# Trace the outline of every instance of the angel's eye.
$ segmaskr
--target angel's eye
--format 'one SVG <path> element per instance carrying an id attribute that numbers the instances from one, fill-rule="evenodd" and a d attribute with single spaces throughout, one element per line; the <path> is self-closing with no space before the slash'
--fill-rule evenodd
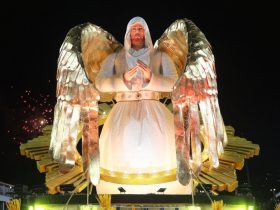
<path id="1" fill-rule="evenodd" d="M 140 31 L 138 32 L 143 32 L 144 30 L 145 29 L 141 27 L 137 28 L 136 27 L 131 29 L 133 32 Z"/>

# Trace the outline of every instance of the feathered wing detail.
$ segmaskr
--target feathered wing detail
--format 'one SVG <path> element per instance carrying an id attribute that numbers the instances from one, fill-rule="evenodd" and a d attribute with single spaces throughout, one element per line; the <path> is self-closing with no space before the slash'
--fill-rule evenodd
<path id="1" fill-rule="evenodd" d="M 99 164 L 99 154 L 98 133 L 98 107 L 95 103 L 93 100 L 92 105 L 86 107 L 82 107 L 81 112 L 81 121 L 83 122 L 82 139 L 83 162 L 84 171 L 85 170 L 89 169 L 89 173 L 92 183 L 97 186 L 99 179 L 99 171 L 100 173 Z"/>
<path id="2" fill-rule="evenodd" d="M 181 19 L 175 21 L 164 33 L 157 43 L 156 47 L 160 50 L 165 52 L 169 55 L 176 65 L 179 76 L 180 76 L 175 85 L 172 94 L 172 99 L 174 116 L 176 143 L 177 165 L 177 177 L 180 183 L 185 185 L 188 184 L 191 176 L 191 170 L 196 173 L 200 172 L 200 167 L 202 162 L 201 143 L 203 140 L 204 146 L 203 155 L 207 155 L 212 167 L 218 167 L 219 163 L 218 157 L 219 153 L 223 152 L 223 145 L 226 141 L 226 137 L 223 120 L 220 112 L 217 94 L 217 87 L 214 56 L 212 52 L 211 47 L 205 36 L 197 26 L 192 21 L 185 19 Z"/>
<path id="3" fill-rule="evenodd" d="M 94 82 L 97 75 L 101 67 L 102 62 L 111 54 L 122 49 L 123 47 L 111 34 L 101 28 L 101 27 L 91 24 L 82 31 L 81 49 L 82 47 L 82 57 L 85 65 L 85 69 L 87 76 L 90 81 Z M 113 93 L 104 93 L 100 92 L 100 101 L 106 102 L 111 101 L 114 96 Z"/>
<path id="4" fill-rule="evenodd" d="M 183 72 L 186 65 L 188 53 L 188 42 L 185 23 L 180 21 L 176 21 L 168 28 L 166 30 L 160 38 L 155 43 L 154 48 L 159 50 L 168 54 L 169 56 L 173 61 L 175 65 L 178 75 L 182 75 Z M 166 98 L 170 98 L 171 94 L 169 93 L 161 93 L 161 96 Z"/>
<path id="5" fill-rule="evenodd" d="M 76 157 L 76 148 L 79 128 L 82 127 L 83 163 L 83 168 L 86 173 L 88 170 L 93 171 L 94 177 L 90 176 L 91 180 L 93 180 L 93 184 L 97 184 L 99 180 L 99 157 L 98 134 L 98 102 L 100 99 L 100 94 L 95 87 L 94 81 L 95 77 L 99 70 L 102 62 L 108 55 L 118 49 L 119 45 L 110 34 L 99 27 L 89 23 L 73 27 L 68 33 L 60 49 L 57 71 L 57 101 L 54 112 L 54 119 L 51 137 L 50 149 L 53 154 L 53 158 L 61 164 L 70 168 L 75 165 Z M 104 47 L 108 50 L 103 52 L 101 57 L 100 53 Z"/>

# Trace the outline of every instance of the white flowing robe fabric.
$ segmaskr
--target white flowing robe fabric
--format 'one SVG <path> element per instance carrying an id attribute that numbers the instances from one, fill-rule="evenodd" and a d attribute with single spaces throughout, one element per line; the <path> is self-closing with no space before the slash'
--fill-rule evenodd
<path id="1" fill-rule="evenodd" d="M 176 168 L 176 156 L 174 126 L 173 114 L 159 101 L 155 100 L 139 100 L 135 101 L 119 101 L 110 112 L 108 117 L 103 127 L 100 137 L 100 167 L 110 171 L 118 171 L 126 173 L 151 173 L 168 170 Z M 125 92 L 136 91 L 133 87 L 133 79 L 131 86 L 123 81 L 123 73 L 129 70 L 136 60 L 140 59 L 151 67 L 152 75 L 150 82 L 139 87 L 139 91 L 146 90 L 158 92 L 172 92 L 173 87 L 178 77 L 174 64 L 169 57 L 165 53 L 155 52 L 152 47 L 152 43 L 147 26 L 143 19 L 136 17 L 129 22 L 125 38 L 125 48 L 118 53 L 113 54 L 106 59 L 102 65 L 101 70 L 96 79 L 96 87 L 102 92 Z M 130 35 L 129 31 L 130 27 L 135 21 L 141 23 L 145 28 L 145 49 L 142 50 L 142 54 L 130 48 Z M 135 60 L 134 56 L 135 51 L 137 55 Z M 154 63 L 158 63 L 158 65 L 151 65 Z"/>

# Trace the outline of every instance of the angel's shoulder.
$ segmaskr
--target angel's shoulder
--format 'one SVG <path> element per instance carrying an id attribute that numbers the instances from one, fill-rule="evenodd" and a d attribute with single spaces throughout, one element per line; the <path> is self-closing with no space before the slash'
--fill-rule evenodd
<path id="1" fill-rule="evenodd" d="M 122 48 L 112 54 L 111 56 L 114 57 L 115 61 L 115 62 L 119 63 L 117 62 L 123 62 L 123 61 L 125 58 L 125 50 L 126 49 Z"/>
<path id="2" fill-rule="evenodd" d="M 121 50 L 114 52 L 107 56 L 102 63 L 104 64 L 108 63 L 112 63 L 116 65 L 117 63 L 122 62 L 122 61 L 124 57 L 124 51 L 122 48 Z"/>
<path id="3" fill-rule="evenodd" d="M 171 60 L 171 59 L 168 54 L 162 51 L 158 50 L 156 50 L 154 54 L 154 55 L 156 59 L 162 61 L 160 62 L 167 60 Z"/>
<path id="4" fill-rule="evenodd" d="M 152 53 L 153 53 L 153 56 L 158 57 L 167 56 L 167 53 L 166 53 L 158 48 L 156 49 L 154 49 Z"/>
<path id="5" fill-rule="evenodd" d="M 116 60 L 117 53 L 115 52 L 113 53 L 112 53 L 105 58 L 102 63 L 103 65 L 107 63 L 114 63 L 115 58 Z"/>
<path id="6" fill-rule="evenodd" d="M 151 57 L 154 59 L 158 60 L 159 59 L 160 60 L 162 56 L 162 54 L 163 52 L 158 49 L 154 49 L 151 53 Z"/>
<path id="7" fill-rule="evenodd" d="M 124 47 L 121 48 L 113 54 L 115 54 L 115 56 L 120 57 L 124 57 L 126 52 Z"/>

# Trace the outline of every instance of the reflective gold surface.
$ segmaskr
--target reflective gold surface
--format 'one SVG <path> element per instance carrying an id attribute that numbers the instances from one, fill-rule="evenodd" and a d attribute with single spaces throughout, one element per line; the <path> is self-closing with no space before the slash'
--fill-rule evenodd
<path id="1" fill-rule="evenodd" d="M 173 169 L 165 171 L 161 171 L 153 173 L 140 173 L 130 174 L 122 172 L 117 172 L 104 169 L 101 168 L 101 179 L 105 181 L 114 183 L 123 184 L 132 184 L 136 185 L 151 184 L 157 184 L 166 182 L 175 181 L 176 179 L 176 169 Z"/>
<path id="2" fill-rule="evenodd" d="M 234 128 L 230 126 L 226 126 L 226 131 L 229 138 L 228 146 L 225 147 L 225 153 L 219 158 L 220 164 L 218 168 L 211 168 L 207 158 L 204 160 L 201 171 L 198 176 L 199 182 L 212 185 L 212 190 L 219 191 L 223 191 L 223 190 L 231 192 L 238 186 L 238 182 L 236 174 L 236 170 L 241 170 L 244 163 L 244 159 L 250 158 L 259 155 L 260 149 L 259 145 L 251 143 L 252 142 L 234 135 Z M 73 168 L 65 174 L 61 174 L 58 169 L 58 164 L 51 157 L 48 153 L 48 147 L 50 140 L 50 132 L 53 126 L 47 126 L 44 130 L 43 135 L 31 140 L 20 146 L 20 154 L 36 161 L 38 170 L 42 173 L 46 173 L 46 185 L 49 189 L 49 193 L 53 194 L 61 192 L 59 185 L 68 183 L 69 184 L 74 184 L 77 193 L 81 191 L 89 184 L 83 175 L 82 162 L 80 154 L 76 153 L 78 160 L 74 168 Z M 170 174 L 163 172 L 157 173 L 153 179 L 153 174 L 142 175 L 142 177 L 137 178 L 138 174 L 131 175 L 129 181 L 126 177 L 127 175 L 123 173 L 109 173 L 111 171 L 101 170 L 101 179 L 112 181 L 118 183 L 129 183 L 136 184 L 145 181 L 152 183 L 164 182 L 166 181 L 173 180 L 175 176 L 175 169 L 173 169 Z M 120 179 L 116 177 L 122 177 Z"/>

